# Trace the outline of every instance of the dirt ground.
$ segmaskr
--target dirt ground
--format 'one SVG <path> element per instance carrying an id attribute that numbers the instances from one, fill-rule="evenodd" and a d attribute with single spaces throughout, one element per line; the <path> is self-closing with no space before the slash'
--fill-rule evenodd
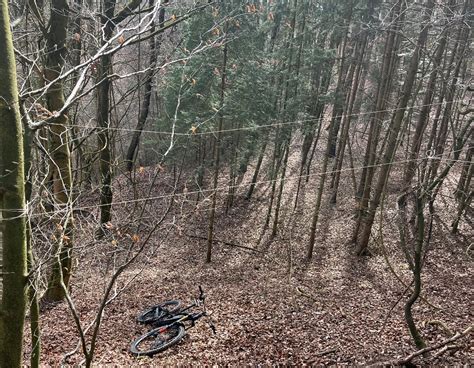
<path id="1" fill-rule="evenodd" d="M 313 260 L 308 263 L 304 261 L 313 199 L 310 192 L 302 194 L 299 212 L 291 212 L 293 207 L 288 200 L 283 208 L 281 231 L 270 243 L 267 236 L 255 247 L 261 231 L 266 205 L 263 188 L 250 204 L 240 198 L 226 216 L 223 207 L 218 208 L 215 239 L 255 249 L 251 250 L 218 242 L 214 243 L 212 264 L 205 264 L 206 241 L 192 236 L 206 236 L 208 211 L 198 211 L 184 218 L 175 213 L 172 220 L 153 235 L 145 252 L 120 276 L 115 291 L 119 294 L 105 310 L 94 361 L 95 366 L 191 366 L 358 365 L 367 365 L 403 357 L 415 351 L 403 317 L 403 307 L 409 293 L 390 270 L 387 260 L 404 283 L 409 284 L 412 276 L 398 247 L 393 205 L 386 205 L 382 247 L 379 239 L 371 244 L 372 256 L 355 257 L 353 246 L 348 243 L 353 223 L 353 202 L 342 199 L 336 207 L 323 206 Z M 473 238 L 472 223 L 464 221 L 459 236 L 450 236 L 445 217 L 452 209 L 440 208 L 434 222 L 434 233 L 423 271 L 422 301 L 418 301 L 414 308 L 414 317 L 428 345 L 435 344 L 468 327 L 473 323 L 474 299 L 472 287 L 472 257 L 466 250 Z M 128 352 L 131 341 L 148 329 L 136 323 L 135 317 L 142 309 L 161 301 L 176 298 L 187 304 L 197 295 L 200 284 L 207 294 L 207 308 L 218 332 L 215 336 L 204 319 L 200 320 L 179 344 L 153 357 L 136 358 Z M 98 302 L 111 275 L 114 244 L 99 244 L 87 252 L 78 253 L 71 294 L 84 326 L 91 322 L 97 313 Z M 79 350 L 65 359 L 66 354 L 78 346 L 78 334 L 67 305 L 62 303 L 42 311 L 42 363 L 52 366 L 79 364 L 83 358 Z M 474 364 L 472 335 L 453 343 L 454 347 L 438 355 L 434 353 L 414 359 L 415 364 L 449 366 Z M 288 183 L 284 193 L 294 193 L 294 187 Z M 30 347 L 25 346 L 25 358 L 27 362 Z M 77 244 L 85 244 L 78 235 Z M 315 186 L 310 180 L 308 188 Z"/>

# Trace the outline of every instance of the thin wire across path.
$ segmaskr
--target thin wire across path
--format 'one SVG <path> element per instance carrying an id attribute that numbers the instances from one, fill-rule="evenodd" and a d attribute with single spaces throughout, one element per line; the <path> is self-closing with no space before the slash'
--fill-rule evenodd
<path id="1" fill-rule="evenodd" d="M 137 198 L 129 200 L 114 201 L 106 205 L 121 205 L 166 199 L 180 197 L 185 197 L 194 194 L 201 194 L 217 192 L 226 192 L 230 189 L 234 189 L 246 187 L 252 185 L 259 186 L 276 182 L 278 183 L 292 181 L 302 178 L 307 178 L 336 173 L 341 173 L 362 170 L 366 168 L 375 168 L 390 165 L 394 165 L 405 164 L 411 162 L 416 162 L 428 159 L 435 159 L 439 161 L 465 163 L 469 161 L 441 158 L 434 156 L 425 156 L 420 158 L 395 161 L 388 163 L 361 166 L 353 168 L 345 168 L 338 170 L 332 170 L 302 175 L 288 176 L 284 178 L 280 178 L 258 181 L 254 183 L 250 182 L 233 185 L 220 186 L 215 189 L 202 189 L 194 191 L 185 191 L 161 195 Z M 40 213 L 28 213 L 28 208 L 24 209 L 0 209 L 0 211 L 6 211 L 22 213 L 15 217 L 10 217 L 8 220 L 24 216 L 32 218 L 46 215 L 51 216 L 60 213 L 64 214 L 64 209 L 60 210 L 42 212 Z M 79 211 L 99 208 L 103 205 L 98 204 L 82 206 L 75 207 L 72 202 L 68 207 Z"/>
<path id="2" fill-rule="evenodd" d="M 130 128 L 112 127 L 103 128 L 101 127 L 94 127 L 77 124 L 70 124 L 69 127 L 98 130 L 103 129 L 115 131 L 120 131 L 132 133 L 133 132 L 138 132 L 150 134 L 182 136 L 195 136 L 216 135 L 220 131 L 204 131 L 200 132 L 196 131 L 192 131 L 195 127 L 188 129 L 192 132 L 186 133 L 182 133 L 169 131 L 147 130 L 142 130 Z M 293 121 L 259 125 L 254 126 L 226 129 L 221 130 L 220 133 L 229 133 L 241 131 L 254 131 L 260 129 L 270 128 L 282 126 L 299 125 L 310 122 L 318 122 L 327 118 L 321 117 L 319 118 L 313 118 L 297 120 Z M 335 116 L 335 119 L 347 117 L 355 117 L 387 112 L 395 112 L 402 109 L 400 108 L 389 109 L 370 111 L 346 115 L 346 114 Z M 444 104 L 461 102 L 464 99 L 457 99 L 457 100 L 438 102 L 427 104 L 415 105 L 405 109 L 406 110 Z"/>

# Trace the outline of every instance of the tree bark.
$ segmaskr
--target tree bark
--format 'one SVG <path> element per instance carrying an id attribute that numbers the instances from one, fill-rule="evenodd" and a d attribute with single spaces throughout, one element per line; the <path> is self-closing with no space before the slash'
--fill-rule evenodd
<path id="1" fill-rule="evenodd" d="M 222 130 L 224 118 L 224 114 L 222 110 L 224 106 L 225 94 L 227 62 L 227 57 L 228 47 L 226 42 L 223 49 L 223 57 L 221 77 L 220 100 L 218 131 L 214 144 L 214 168 L 213 187 L 211 211 L 209 221 L 207 245 L 206 263 L 210 263 L 212 258 L 212 249 L 214 230 L 215 214 L 216 210 L 218 178 L 219 174 L 220 156 L 220 148 L 222 137 Z"/>
<path id="2" fill-rule="evenodd" d="M 9 15 L 9 9 L 7 0 L 0 0 L 0 84 L 1 88 L 0 103 L 0 194 L 1 219 L 3 223 L 2 258 L 3 265 L 2 272 L 2 291 L 0 309 L 0 363 L 6 367 L 22 367 L 23 330 L 26 304 L 27 266 L 27 243 L 25 209 L 24 174 L 24 160 L 22 130 L 17 83 L 16 67 Z"/>
<path id="3" fill-rule="evenodd" d="M 263 160 L 266 148 L 268 141 L 269 140 L 265 139 L 261 146 L 259 155 L 258 157 L 256 166 L 249 189 L 246 196 L 246 200 L 250 200 L 254 191 L 255 187 Z"/>
<path id="4" fill-rule="evenodd" d="M 416 203 L 417 218 L 418 236 L 416 240 L 413 260 L 414 266 L 413 270 L 414 284 L 414 288 L 412 293 L 405 305 L 404 310 L 405 318 L 411 335 L 418 349 L 422 349 L 426 347 L 425 343 L 415 324 L 412 313 L 412 307 L 419 297 L 421 292 L 421 281 L 422 253 L 425 234 L 425 227 L 423 210 L 424 202 L 417 194 Z"/>
<path id="5" fill-rule="evenodd" d="M 381 167 L 373 199 L 370 204 L 369 210 L 362 224 L 362 229 L 360 235 L 357 239 L 357 252 L 360 256 L 366 251 L 368 244 L 375 215 L 377 209 L 389 175 L 397 145 L 398 137 L 404 116 L 411 94 L 415 79 L 422 50 L 424 47 L 428 37 L 429 23 L 434 6 L 434 0 L 428 0 L 422 28 L 412 57 L 402 91 L 402 95 L 396 111 L 393 116 L 384 156 L 381 161 Z"/>
<path id="6" fill-rule="evenodd" d="M 374 165 L 376 161 L 378 141 L 380 135 L 382 122 L 385 115 L 385 108 L 391 89 L 393 72 L 396 64 L 396 55 L 399 45 L 400 33 L 403 23 L 406 3 L 398 0 L 392 10 L 392 21 L 393 25 L 388 34 L 384 49 L 383 61 L 381 71 L 380 69 L 381 79 L 377 87 L 375 109 L 374 113 L 370 119 L 370 125 L 366 151 L 364 159 L 364 163 L 358 188 L 356 193 L 357 209 L 357 218 L 353 234 L 353 241 L 356 242 L 364 218 L 368 209 L 369 201 L 375 169 Z"/>
<path id="7" fill-rule="evenodd" d="M 159 52 L 161 43 L 159 40 L 157 43 L 154 35 L 149 41 L 150 54 L 149 61 L 149 70 L 145 73 L 144 92 L 144 100 L 140 108 L 139 117 L 136 127 L 133 133 L 132 139 L 126 154 L 126 168 L 129 172 L 132 170 L 135 157 L 137 153 L 139 143 L 141 135 L 146 123 L 149 114 L 153 84 L 153 80 L 156 68 L 157 59 L 157 55 Z M 165 9 L 162 5 L 159 10 L 158 21 L 160 28 L 163 25 L 165 17 Z M 150 28 L 150 33 L 154 33 L 155 29 L 154 21 Z M 154 0 L 149 0 L 149 6 L 150 8 L 154 6 Z M 161 3 L 166 5 L 170 0 L 166 0 Z"/>
<path id="8" fill-rule="evenodd" d="M 61 276 L 64 284 L 68 287 L 72 269 L 73 223 L 71 212 L 68 207 L 72 193 L 72 180 L 71 159 L 69 147 L 68 116 L 64 113 L 52 121 L 50 128 L 50 144 L 51 170 L 53 177 L 53 187 L 55 202 L 61 212 L 61 219 L 58 223 L 58 229 L 56 246 L 59 257 L 59 262 L 54 262 L 47 290 L 43 298 L 47 301 L 61 301 L 64 297 L 64 290 L 61 286 Z M 64 65 L 64 60 L 66 53 L 66 47 L 69 12 L 69 7 L 66 0 L 52 0 L 51 4 L 50 27 L 46 39 L 47 55 L 45 73 L 46 80 L 50 82 L 56 79 L 60 74 Z M 45 92 L 49 111 L 60 111 L 65 104 L 63 81 L 57 81 Z"/>
<path id="9" fill-rule="evenodd" d="M 97 136 L 98 140 L 99 158 L 99 168 L 101 181 L 100 196 L 100 224 L 103 225 L 111 220 L 111 205 L 113 197 L 112 189 L 111 146 L 109 128 L 110 122 L 109 108 L 110 110 L 110 89 L 111 83 L 109 77 L 112 67 L 112 56 L 109 54 L 101 57 L 99 66 L 97 79 L 99 83 L 97 89 L 97 122 L 99 129 Z M 111 38 L 115 25 L 112 20 L 114 16 L 116 0 L 104 0 L 104 10 L 101 19 L 102 31 L 103 29 L 102 45 Z"/>

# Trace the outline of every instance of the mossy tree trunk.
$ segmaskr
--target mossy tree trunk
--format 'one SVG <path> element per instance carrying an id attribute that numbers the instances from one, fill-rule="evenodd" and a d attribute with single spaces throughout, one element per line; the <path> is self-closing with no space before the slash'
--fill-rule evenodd
<path id="1" fill-rule="evenodd" d="M 3 229 L 2 251 L 3 255 L 3 290 L 0 308 L 0 364 L 5 367 L 20 367 L 22 363 L 23 329 L 26 303 L 27 259 L 27 249 L 26 222 L 23 213 L 25 206 L 23 141 L 17 86 L 16 69 L 10 25 L 7 0 L 0 0 L 0 60 L 0 204 L 2 209 Z"/>

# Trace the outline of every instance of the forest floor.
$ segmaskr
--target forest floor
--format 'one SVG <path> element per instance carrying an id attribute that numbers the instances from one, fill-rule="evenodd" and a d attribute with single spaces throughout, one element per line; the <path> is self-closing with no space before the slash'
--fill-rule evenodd
<path id="1" fill-rule="evenodd" d="M 353 222 L 353 202 L 342 198 L 337 206 L 323 206 L 313 260 L 309 263 L 304 261 L 313 199 L 310 194 L 302 193 L 300 211 L 293 213 L 290 193 L 294 193 L 294 187 L 288 183 L 285 189 L 288 199 L 283 207 L 281 230 L 271 243 L 266 235 L 257 247 L 267 205 L 262 189 L 250 203 L 239 198 L 226 216 L 222 207 L 217 210 L 216 239 L 256 249 L 250 250 L 218 242 L 214 243 L 212 264 L 205 264 L 206 241 L 191 236 L 206 236 L 209 212 L 197 210 L 179 221 L 179 211 L 172 212 L 173 223 L 165 225 L 149 240 L 150 247 L 119 278 L 116 290 L 124 289 L 105 310 L 94 361 L 94 365 L 137 366 L 174 366 L 209 365 L 236 366 L 261 365 L 366 365 L 403 357 L 416 350 L 408 332 L 403 315 L 403 307 L 409 293 L 390 270 L 386 260 L 407 285 L 411 280 L 411 274 L 398 247 L 393 203 L 387 200 L 385 225 L 382 231 L 384 241 L 371 244 L 372 255 L 357 258 L 349 241 Z M 434 223 L 433 237 L 423 271 L 422 294 L 429 303 L 419 300 L 414 307 L 414 317 L 428 345 L 435 344 L 473 324 L 474 296 L 472 285 L 472 257 L 465 251 L 474 235 L 471 223 L 465 221 L 458 236 L 449 235 L 448 217 L 451 209 L 447 207 L 438 210 Z M 128 351 L 131 341 L 148 329 L 135 321 L 137 314 L 148 306 L 169 299 L 179 299 L 185 304 L 197 296 L 201 284 L 207 295 L 207 306 L 218 332 L 214 336 L 205 320 L 200 320 L 179 344 L 151 358 L 135 358 Z M 91 322 L 97 313 L 97 306 L 113 266 L 110 255 L 114 252 L 114 245 L 102 242 L 87 252 L 78 253 L 71 294 L 84 326 Z M 47 365 L 78 364 L 82 359 L 80 350 L 65 360 L 64 355 L 77 347 L 78 335 L 67 304 L 61 303 L 42 311 L 42 362 Z M 453 343 L 457 347 L 440 355 L 432 354 L 414 359 L 418 365 L 474 365 L 472 335 Z M 152 220 L 164 211 L 165 204 L 148 211 Z M 307 186 L 313 191 L 317 181 L 314 177 Z M 76 244 L 86 244 L 79 233 Z M 30 353 L 26 345 L 25 358 Z"/>

